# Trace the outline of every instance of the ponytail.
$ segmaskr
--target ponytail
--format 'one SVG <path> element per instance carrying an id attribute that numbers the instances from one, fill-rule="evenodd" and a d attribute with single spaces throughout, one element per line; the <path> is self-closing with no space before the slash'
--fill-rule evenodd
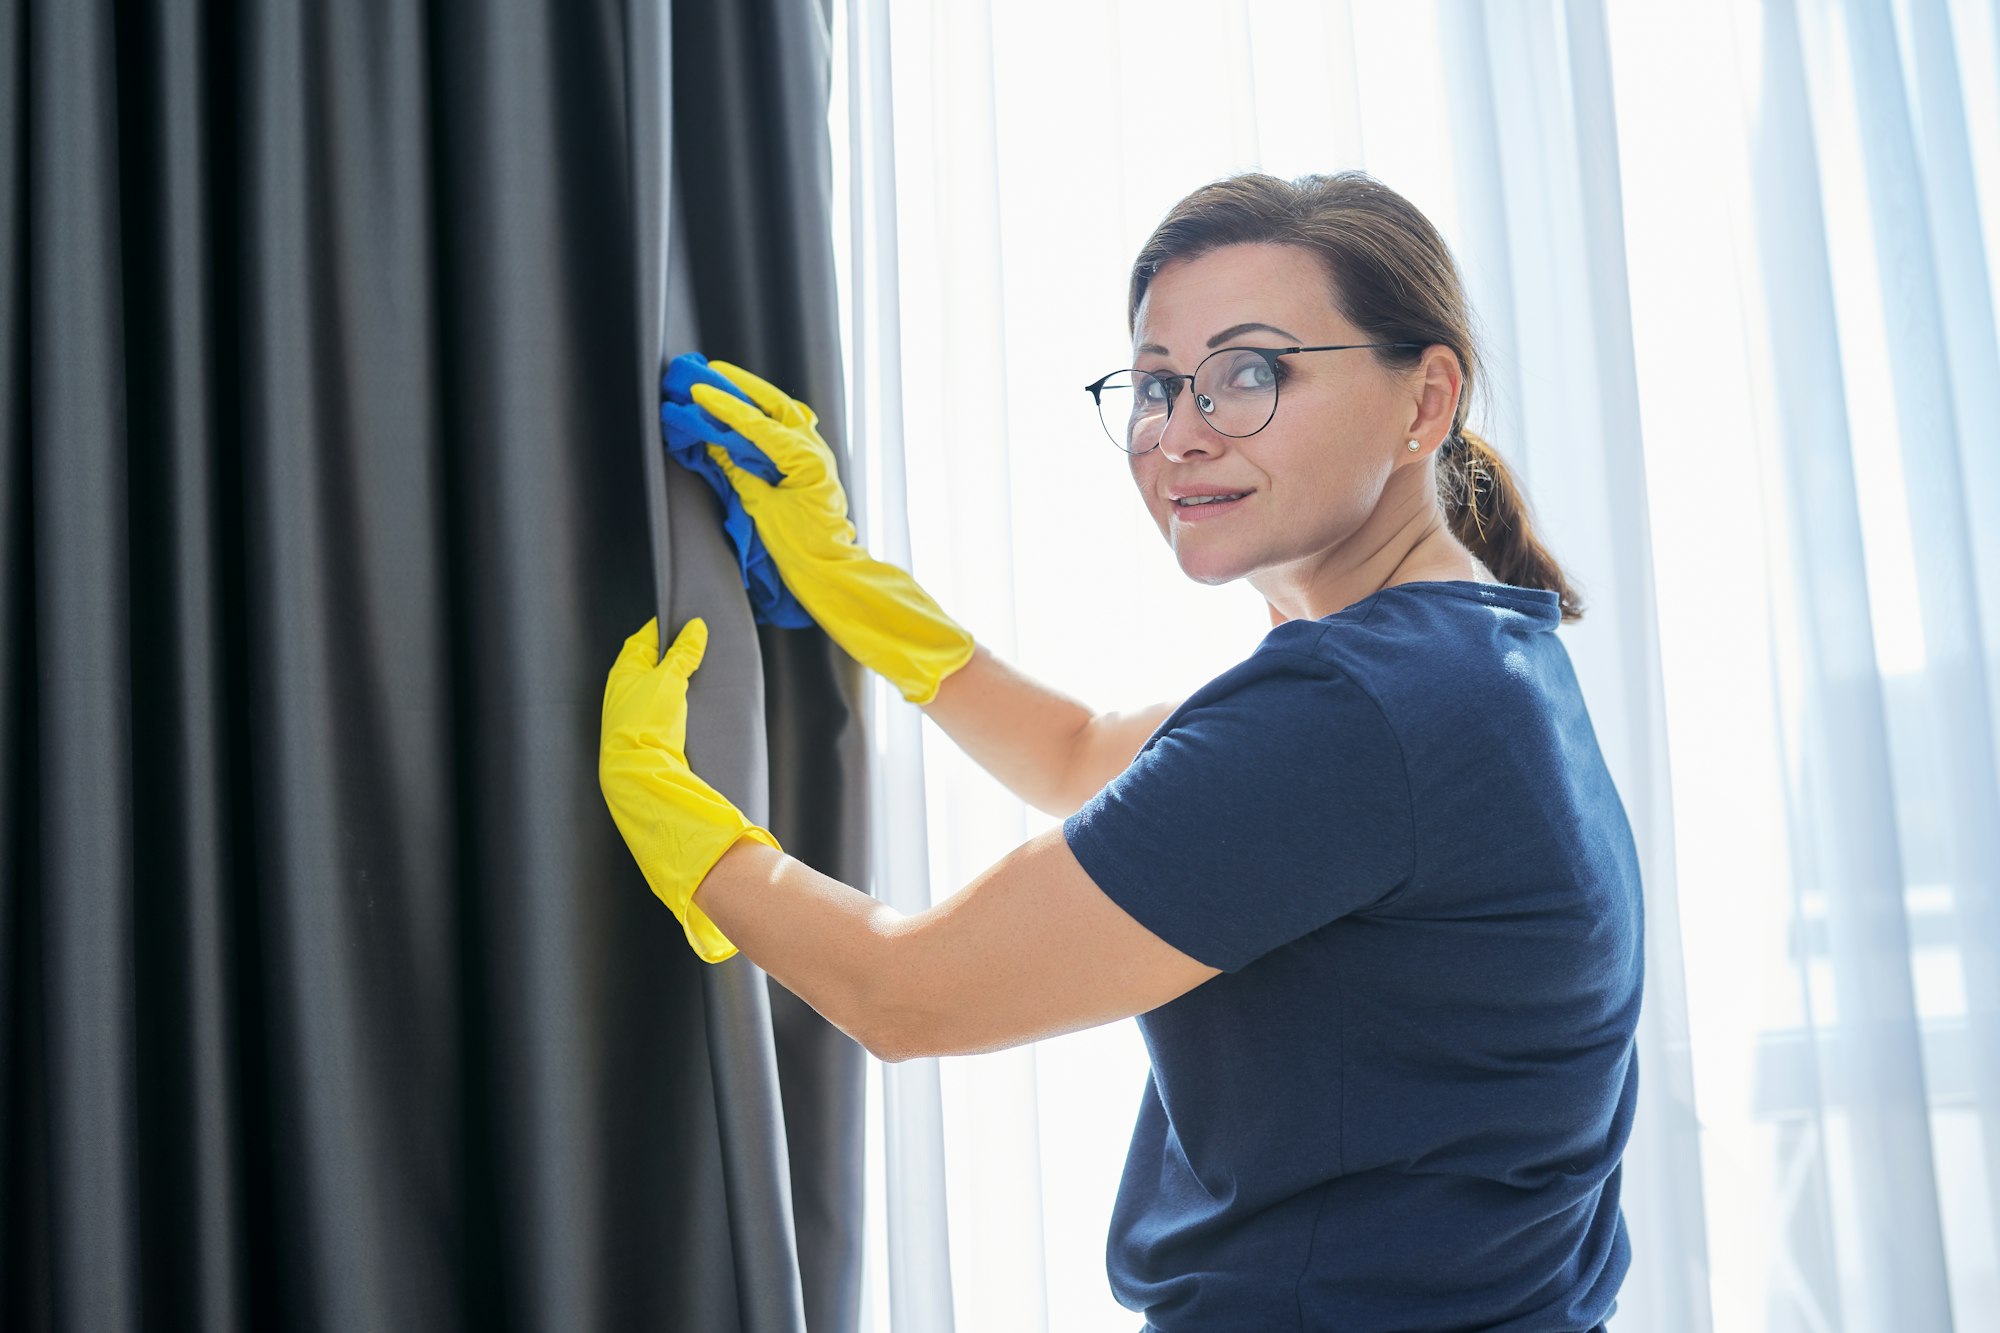
<path id="1" fill-rule="evenodd" d="M 1573 622 L 1582 618 L 1585 603 L 1534 532 L 1528 500 L 1510 469 L 1484 437 L 1462 427 L 1446 440 L 1436 459 L 1439 494 L 1452 534 L 1503 582 L 1517 586 L 1546 589 L 1558 594 L 1563 622 Z"/>

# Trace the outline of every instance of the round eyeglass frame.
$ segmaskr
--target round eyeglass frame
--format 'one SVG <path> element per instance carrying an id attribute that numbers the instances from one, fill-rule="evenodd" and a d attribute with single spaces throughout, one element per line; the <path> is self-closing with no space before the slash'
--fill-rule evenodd
<path id="1" fill-rule="evenodd" d="M 1189 375 L 1183 376 L 1131 367 L 1111 371 L 1083 388 L 1092 396 L 1094 407 L 1105 432 L 1120 451 L 1132 457 L 1142 456 L 1160 445 L 1182 387 L 1187 386 L 1202 421 L 1218 434 L 1231 439 L 1247 438 L 1261 431 L 1274 419 L 1279 395 L 1275 364 L 1280 357 L 1322 351 L 1394 348 L 1419 349 L 1427 344 L 1410 342 L 1378 342 L 1365 344 L 1342 344 L 1282 347 L 1232 346 L 1217 348 L 1204 356 Z M 1256 429 L 1233 435 L 1215 425 L 1211 415 L 1214 409 L 1192 387 L 1204 364 L 1215 357 L 1232 352 L 1251 352 L 1263 357 L 1273 376 L 1270 413 Z M 1102 393 L 1111 379 L 1124 374 L 1147 375 L 1168 384 L 1167 410 L 1159 428 L 1158 438 L 1145 449 L 1131 450 L 1118 437 L 1102 413 Z"/>

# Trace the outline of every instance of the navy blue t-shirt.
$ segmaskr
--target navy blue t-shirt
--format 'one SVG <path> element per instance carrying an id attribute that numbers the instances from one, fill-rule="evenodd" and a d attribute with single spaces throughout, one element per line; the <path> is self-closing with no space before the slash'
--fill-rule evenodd
<path id="1" fill-rule="evenodd" d="M 1062 825 L 1070 847 L 1099 888 L 1163 940 L 1223 973 L 1138 1019 L 1153 1062 L 1112 1218 L 1107 1260 L 1115 1296 L 1159 1330 L 1586 1330 L 1606 1317 L 1631 1259 L 1618 1194 L 1638 1082 L 1633 1040 L 1643 979 L 1641 886 L 1635 844 L 1557 629 L 1557 594 L 1509 585 L 1440 580 L 1390 586 L 1331 616 L 1275 626 L 1248 659 L 1198 689 L 1160 725 L 1130 766 Z"/>

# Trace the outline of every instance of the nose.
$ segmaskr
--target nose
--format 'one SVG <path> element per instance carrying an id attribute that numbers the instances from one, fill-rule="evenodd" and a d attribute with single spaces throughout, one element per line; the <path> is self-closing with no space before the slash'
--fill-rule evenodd
<path id="1" fill-rule="evenodd" d="M 1187 386 L 1184 391 L 1186 396 L 1169 416 L 1161 434 L 1157 449 L 1167 459 L 1178 462 L 1189 455 L 1213 456 L 1225 438 L 1212 428 L 1203 417 L 1191 386 Z"/>

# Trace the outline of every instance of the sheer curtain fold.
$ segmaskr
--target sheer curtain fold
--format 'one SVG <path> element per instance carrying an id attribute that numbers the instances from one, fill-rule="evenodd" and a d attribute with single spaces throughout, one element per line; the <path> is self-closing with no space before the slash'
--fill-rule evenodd
<path id="1" fill-rule="evenodd" d="M 1989 646 L 2000 640 L 2000 540 L 1972 500 L 2000 486 L 2000 454 L 1982 423 L 2000 422 L 2000 337 L 1994 314 L 1993 266 L 1983 244 L 1966 107 L 1949 14 L 1942 0 L 1923 3 L 1861 6 L 1856 54 L 1870 69 L 1859 114 L 1876 128 L 1867 145 L 1884 289 L 1929 295 L 1934 301 L 1917 337 L 1889 336 L 1899 355 L 1898 397 L 1922 403 L 1930 419 L 1902 422 L 1903 436 L 1926 444 L 1904 452 L 1931 709 L 1920 724 L 1935 735 L 1946 824 L 1941 871 L 1953 886 L 1966 998 L 1962 1041 L 1934 1043 L 1927 1071 L 1933 1100 L 1970 1100 L 1980 1110 L 1987 1216 L 2000 1220 L 2000 818 L 1999 754 L 2000 663 Z M 1901 47 L 1906 57 L 1898 66 L 1881 54 Z M 1921 220 L 1911 216 L 1907 200 L 1923 201 Z"/>
<path id="2" fill-rule="evenodd" d="M 837 52 L 836 80 L 846 97 L 836 108 L 834 192 L 848 207 L 835 215 L 846 311 L 845 338 L 853 476 L 850 504 L 864 547 L 903 568 L 911 568 L 902 405 L 903 385 L 890 8 L 886 0 L 853 0 L 835 14 L 846 39 Z M 879 1097 L 870 1118 L 881 1157 L 876 1229 L 886 1310 L 867 1309 L 866 1318 L 903 1328 L 951 1329 L 953 1306 L 940 1070 L 935 1058 L 879 1066 Z M 930 841 L 925 828 L 922 718 L 878 679 L 866 698 L 874 741 L 869 794 L 875 895 L 905 915 L 924 911 L 932 900 Z"/>
<path id="3" fill-rule="evenodd" d="M 1950 1327 L 1908 932 L 1905 917 L 1887 723 L 1879 697 L 1873 628 L 1864 597 L 1863 532 L 1844 419 L 1818 435 L 1804 401 L 1842 383 L 1838 346 L 1825 346 L 1808 375 L 1804 364 L 1779 380 L 1779 486 L 1791 549 L 1785 567 L 1796 588 L 1793 616 L 1777 625 L 1788 759 L 1801 773 L 1788 804 L 1797 893 L 1823 903 L 1834 1012 L 1808 1011 L 1811 1024 L 1831 1026 L 1833 1039 L 1806 1053 L 1814 1084 L 1796 1089 L 1810 1135 L 1796 1149 L 1831 1175 L 1793 1197 L 1803 1204 L 1852 1190 L 1844 1227 L 1808 1211 L 1785 1220 L 1805 1281 L 1804 1305 L 1870 1324 L 1897 1322 L 1897 1305 L 1916 1327 Z M 1806 97 L 1804 54 L 1788 3 L 1768 5 L 1764 45 L 1767 72 L 1761 106 L 1772 141 L 1765 160 L 1782 173 L 1761 179 L 1757 211 L 1791 234 L 1771 237 L 1761 256 L 1772 274 L 1815 285 L 1825 296 L 1781 311 L 1822 308 L 1835 315 L 1830 265 L 1811 265 L 1824 202 L 1800 168 L 1813 159 L 1809 106 L 1785 106 L 1786 96 Z M 1808 263 L 1786 266 L 1769 252 L 1778 244 L 1798 246 Z M 1812 335 L 1789 319 L 1771 332 L 1775 343 Z M 1762 195 L 1797 191 L 1793 206 Z"/>

